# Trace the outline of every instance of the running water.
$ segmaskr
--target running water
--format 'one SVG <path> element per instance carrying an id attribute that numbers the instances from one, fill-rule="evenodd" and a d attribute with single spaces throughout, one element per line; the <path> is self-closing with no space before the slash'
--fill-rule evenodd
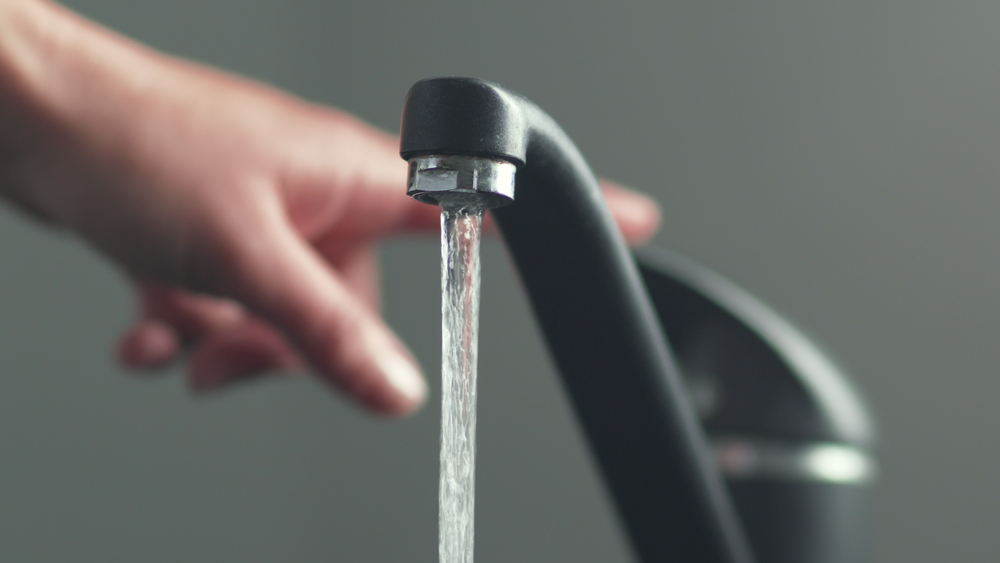
<path id="1" fill-rule="evenodd" d="M 480 232 L 484 209 L 476 198 L 447 202 L 442 205 L 441 251 L 442 255 L 442 409 L 439 498 L 439 563 L 472 563 L 474 538 L 476 395 L 480 270 L 479 261 Z"/>

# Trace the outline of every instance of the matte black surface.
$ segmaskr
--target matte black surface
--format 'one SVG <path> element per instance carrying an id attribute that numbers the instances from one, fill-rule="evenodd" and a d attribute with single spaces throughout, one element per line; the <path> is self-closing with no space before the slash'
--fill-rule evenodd
<path id="1" fill-rule="evenodd" d="M 527 134 L 525 165 L 518 172 L 515 204 L 494 211 L 566 386 L 640 559 L 645 562 L 747 563 L 753 560 L 708 449 L 706 442 L 633 261 L 606 208 L 597 182 L 580 153 L 557 125 L 541 109 L 495 85 L 472 79 L 443 79 L 418 83 L 404 110 L 403 155 L 435 153 L 479 154 L 487 147 L 518 147 L 517 135 Z M 411 116 L 448 113 L 445 105 L 428 99 L 428 90 L 454 105 L 462 118 L 442 118 L 438 132 L 417 134 Z M 504 133 L 502 125 L 488 123 L 494 107 L 477 103 L 483 99 L 520 100 L 520 108 L 506 106 L 496 115 L 503 121 L 526 126 Z M 477 105 L 488 113 L 482 118 L 465 113 Z M 506 157 L 513 151 L 506 150 L 483 156 Z M 475 98 L 468 105 L 459 99 L 468 92 Z M 420 126 L 435 128 L 439 123 L 425 119 Z M 413 105 L 431 104 L 431 112 Z M 484 95 L 483 88 L 495 90 L 495 95 Z M 519 108 L 522 118 L 510 115 Z"/>
<path id="2" fill-rule="evenodd" d="M 717 436 L 740 436 L 791 443 L 834 442 L 869 449 L 876 443 L 876 430 L 867 406 L 853 386 L 849 377 L 818 345 L 789 322 L 738 286 L 692 261 L 662 250 L 647 249 L 638 255 L 641 275 L 683 372 L 710 386 L 719 398 L 711 413 L 702 413 L 702 421 L 709 434 Z M 807 361 L 798 361 L 804 354 Z"/>
<path id="3" fill-rule="evenodd" d="M 484 81 L 466 78 L 438 78 L 420 81 L 411 88 L 407 96 L 401 122 L 401 156 L 408 160 L 414 156 L 436 154 L 482 156 L 505 159 L 523 165 L 528 140 L 527 127 L 522 109 L 525 102 L 521 97 Z"/>
<path id="4" fill-rule="evenodd" d="M 759 480 L 730 482 L 729 487 L 758 560 L 762 563 L 860 563 L 870 560 L 871 491 L 870 487 L 822 483 L 800 483 Z"/>

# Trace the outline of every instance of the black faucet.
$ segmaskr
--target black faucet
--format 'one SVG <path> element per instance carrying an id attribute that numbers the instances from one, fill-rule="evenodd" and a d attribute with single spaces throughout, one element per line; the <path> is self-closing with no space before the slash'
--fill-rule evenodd
<path id="1" fill-rule="evenodd" d="M 871 425 L 859 400 L 833 365 L 793 328 L 753 299 L 702 268 L 670 255 L 645 255 L 641 270 L 616 229 L 593 174 L 572 141 L 548 115 L 523 97 L 492 83 L 470 78 L 434 78 L 415 83 L 406 98 L 401 127 L 401 156 L 410 162 L 409 195 L 436 204 L 453 194 L 479 195 L 492 212 L 513 257 L 573 405 L 639 559 L 644 562 L 727 563 L 856 563 L 862 559 L 864 498 L 875 467 L 866 453 L 872 442 Z M 679 346 L 675 356 L 667 337 Z"/>

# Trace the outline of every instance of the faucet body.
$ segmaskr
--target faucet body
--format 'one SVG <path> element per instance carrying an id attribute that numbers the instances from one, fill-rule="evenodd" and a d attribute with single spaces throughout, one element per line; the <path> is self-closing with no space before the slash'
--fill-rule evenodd
<path id="1" fill-rule="evenodd" d="M 755 559 L 711 446 L 640 273 L 603 200 L 598 182 L 574 144 L 553 120 L 530 101 L 495 84 L 468 78 L 439 78 L 417 82 L 407 96 L 401 126 L 401 156 L 411 162 L 411 194 L 417 189 L 416 175 L 429 169 L 415 170 L 413 162 L 427 162 L 430 157 L 459 156 L 517 166 L 515 203 L 492 210 L 510 251 L 575 410 L 639 559 L 644 562 L 752 563 Z"/>
<path id="2" fill-rule="evenodd" d="M 757 560 L 763 563 L 859 563 L 868 560 L 868 498 L 878 472 L 870 452 L 875 445 L 874 427 L 865 406 L 840 368 L 814 343 L 785 319 L 738 286 L 688 259 L 661 250 L 646 249 L 636 254 L 641 275 L 688 386 Z"/>

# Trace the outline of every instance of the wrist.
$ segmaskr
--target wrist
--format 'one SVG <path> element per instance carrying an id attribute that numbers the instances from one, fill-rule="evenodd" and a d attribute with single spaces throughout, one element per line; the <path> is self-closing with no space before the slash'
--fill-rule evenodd
<path id="1" fill-rule="evenodd" d="M 39 146 L 41 130 L 34 124 L 38 116 L 38 104 L 34 102 L 32 92 L 35 88 L 31 83 L 32 69 L 39 66 L 38 10 L 44 7 L 31 0 L 0 0 L 0 195 L 37 214 L 42 214 L 27 192 L 29 162 L 34 155 L 34 147 Z"/>
<path id="2" fill-rule="evenodd" d="M 0 0 L 0 194 L 34 214 L 60 222 L 59 203 L 66 191 L 87 180 L 87 174 L 79 166 L 105 150 L 113 135 L 107 126 L 113 113 L 136 83 L 149 76 L 148 63 L 153 57 L 142 48 L 47 0 Z"/>
<path id="3" fill-rule="evenodd" d="M 34 215 L 49 218 L 49 213 L 43 207 L 40 195 L 43 187 L 55 179 L 47 177 L 55 170 L 47 156 L 61 144 L 59 109 L 60 86 L 56 78 L 65 64 L 76 31 L 72 22 L 61 9 L 42 0 L 0 0 L 0 194 Z"/>

